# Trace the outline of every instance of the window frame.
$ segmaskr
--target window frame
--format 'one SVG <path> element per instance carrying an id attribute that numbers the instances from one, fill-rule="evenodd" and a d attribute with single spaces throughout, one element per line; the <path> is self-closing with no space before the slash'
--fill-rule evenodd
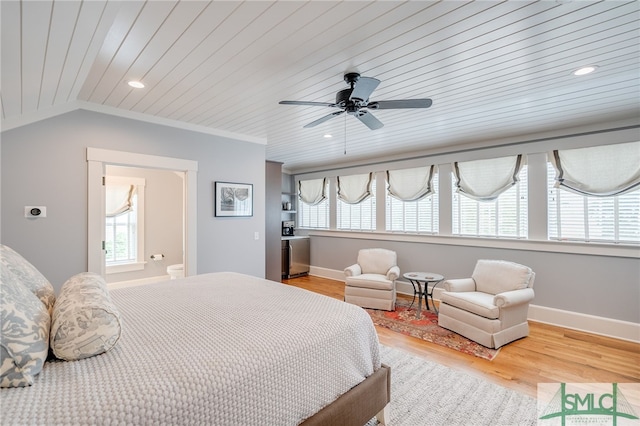
<path id="1" fill-rule="evenodd" d="M 331 196 L 327 195 L 325 199 L 316 205 L 309 205 L 300 200 L 299 193 L 296 192 L 297 201 L 296 228 L 301 229 L 330 229 L 330 218 L 332 206 L 331 203 Z M 301 215 L 308 214 L 316 217 L 316 219 L 322 215 L 326 218 L 326 226 L 312 226 L 303 224 Z M 329 194 L 330 184 L 330 180 L 326 178 L 325 187 L 325 194 Z M 304 211 L 309 208 L 309 213 Z M 323 212 L 318 211 L 323 208 Z"/>
<path id="2" fill-rule="evenodd" d="M 331 197 L 335 196 L 335 176 L 341 174 L 373 172 L 379 177 L 389 168 L 408 168 L 417 167 L 424 163 L 425 158 L 438 169 L 440 181 L 439 186 L 439 235 L 391 232 L 385 231 L 386 213 L 385 204 L 377 203 L 377 229 L 373 232 L 362 232 L 336 229 L 335 208 L 330 209 L 331 224 L 329 229 L 306 229 L 304 235 L 361 240 L 420 243 L 469 247 L 479 247 L 503 249 L 619 257 L 640 259 L 639 245 L 625 241 L 618 244 L 596 242 L 564 241 L 548 240 L 547 209 L 547 171 L 548 153 L 553 149 L 566 149 L 623 143 L 637 140 L 637 132 L 632 129 L 619 130 L 532 141 L 496 148 L 481 148 L 477 150 L 449 152 L 418 157 L 372 163 L 368 165 L 358 165 L 332 169 L 328 172 L 318 172 L 302 173 L 296 176 L 296 180 L 324 176 L 331 180 Z M 469 237 L 452 234 L 452 209 L 449 201 L 452 196 L 451 174 L 453 162 L 485 158 L 489 155 L 504 156 L 519 153 L 525 155 L 528 171 L 527 195 L 528 197 L 527 239 Z M 379 200 L 385 195 L 379 187 L 377 193 Z M 603 144 L 603 135 L 607 136 L 607 142 Z"/>
<path id="3" fill-rule="evenodd" d="M 357 204 L 348 204 L 338 198 L 337 193 L 335 197 L 336 213 L 336 229 L 340 231 L 355 232 L 375 232 L 377 229 L 377 185 L 378 177 L 376 173 L 373 173 L 371 185 L 371 195 Z M 360 227 L 355 227 L 351 226 L 347 227 L 341 227 L 340 221 L 341 223 L 342 216 L 347 210 L 351 217 L 355 214 L 360 215 Z M 362 216 L 364 207 L 371 212 L 371 216 L 369 217 L 370 229 L 362 228 Z M 349 224 L 353 226 L 353 220 L 349 218 Z"/>
<path id="4" fill-rule="evenodd" d="M 455 191 L 455 175 L 451 174 L 452 195 L 451 199 L 452 219 L 451 235 L 456 237 L 510 239 L 529 240 L 528 226 L 529 218 L 528 165 L 524 163 L 518 175 L 519 181 L 492 201 L 481 201 L 475 200 Z M 501 234 L 501 222 L 500 218 L 511 205 L 505 205 L 505 200 L 512 196 L 516 198 L 512 204 L 515 209 L 515 225 L 516 231 L 514 235 Z M 463 232 L 463 214 L 465 208 L 473 208 L 475 212 L 475 232 Z M 492 215 L 492 223 L 487 224 L 492 228 L 491 232 L 481 233 L 483 226 L 481 217 L 485 212 Z M 490 205 L 494 209 L 487 209 Z M 501 200 L 503 206 L 501 210 Z"/>
<path id="5" fill-rule="evenodd" d="M 439 170 L 436 168 L 433 174 L 431 185 L 433 189 L 432 193 L 422 199 L 415 201 L 402 201 L 395 198 L 390 195 L 388 190 L 385 187 L 385 208 L 384 212 L 385 226 L 385 232 L 404 234 L 431 235 L 439 235 L 439 218 L 440 214 L 439 195 Z M 407 219 L 407 208 L 409 208 L 414 205 L 416 210 L 416 215 L 420 215 L 420 208 L 427 208 L 431 210 L 430 231 L 420 231 L 419 218 L 416 218 L 416 231 L 408 230 L 406 225 Z M 401 219 L 403 223 L 403 230 L 391 229 L 394 218 L 389 214 L 393 209 L 394 204 L 402 208 Z M 430 206 L 422 205 L 428 201 L 430 202 Z"/>
<path id="6" fill-rule="evenodd" d="M 145 188 L 146 182 L 145 178 L 121 176 L 105 176 L 105 191 L 107 182 L 115 184 L 136 186 L 135 206 L 136 216 L 136 259 L 133 261 L 117 261 L 111 262 L 105 259 L 105 274 L 111 274 L 144 270 L 146 264 L 144 246 L 145 237 L 144 228 L 145 230 L 144 221 L 145 213 L 144 209 L 145 203 Z M 106 233 L 107 224 L 105 219 L 105 237 Z"/>
<path id="7" fill-rule="evenodd" d="M 583 195 L 555 186 L 555 169 L 549 160 L 547 166 L 547 193 L 548 201 L 547 218 L 548 230 L 547 237 L 549 241 L 595 244 L 630 245 L 640 245 L 640 235 L 638 240 L 620 240 L 620 203 L 621 199 L 627 200 L 631 197 L 640 197 L 640 189 L 625 194 L 603 197 Z M 612 200 L 613 222 L 600 223 L 600 227 L 610 226 L 613 230 L 613 239 L 597 237 L 591 230 L 597 228 L 595 221 L 599 219 L 590 214 L 590 207 L 598 208 L 594 204 L 604 204 L 602 200 Z M 572 235 L 568 230 L 563 236 L 562 227 L 562 217 L 570 213 L 565 209 L 563 215 L 563 207 L 576 209 L 582 218 L 581 224 L 573 223 L 568 220 L 564 225 L 565 229 L 569 228 L 581 228 L 582 237 Z"/>

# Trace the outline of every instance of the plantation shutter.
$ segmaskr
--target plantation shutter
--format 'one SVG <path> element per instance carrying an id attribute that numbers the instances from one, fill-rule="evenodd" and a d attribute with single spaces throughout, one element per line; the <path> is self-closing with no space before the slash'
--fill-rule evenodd
<path id="1" fill-rule="evenodd" d="M 303 202 L 307 204 L 312 206 L 316 205 L 320 203 L 326 199 L 326 178 L 319 179 L 299 181 L 299 199 Z"/>
<path id="2" fill-rule="evenodd" d="M 551 161 L 556 171 L 555 186 L 583 195 L 598 196 L 602 197 L 620 195 L 640 188 L 640 142 L 564 150 L 554 150 L 550 156 Z"/>
<path id="3" fill-rule="evenodd" d="M 372 194 L 373 173 L 344 176 L 338 176 L 337 180 L 338 184 L 338 199 L 348 204 L 357 204 L 369 198 Z"/>
<path id="4" fill-rule="evenodd" d="M 432 186 L 431 186 L 435 168 L 432 164 L 431 166 L 397 170 L 387 170 L 387 191 L 390 196 L 402 201 L 417 201 L 433 193 Z"/>
<path id="5" fill-rule="evenodd" d="M 522 155 L 506 157 L 453 163 L 453 168 L 455 179 L 455 186 L 457 192 L 464 195 L 469 198 L 480 201 L 488 201 L 495 200 L 501 194 L 510 188 L 518 182 L 518 175 L 522 166 Z"/>

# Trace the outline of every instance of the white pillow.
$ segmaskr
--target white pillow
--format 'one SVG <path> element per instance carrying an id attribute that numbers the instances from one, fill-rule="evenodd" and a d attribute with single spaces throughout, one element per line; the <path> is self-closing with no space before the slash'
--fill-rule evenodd
<path id="1" fill-rule="evenodd" d="M 64 283 L 53 309 L 50 343 L 52 351 L 56 357 L 69 361 L 86 358 L 106 352 L 115 346 L 121 335 L 121 322 L 119 313 L 111 298 L 103 278 L 96 273 L 81 273 L 74 276 Z"/>
<path id="2" fill-rule="evenodd" d="M 2 264 L 0 268 L 0 280 L 1 284 L 0 299 L 0 313 L 2 334 L 0 338 L 0 387 L 19 387 L 30 386 L 33 382 L 36 375 L 40 373 L 47 358 L 49 345 L 50 315 L 44 304 L 26 287 L 22 284 L 20 279 Z"/>

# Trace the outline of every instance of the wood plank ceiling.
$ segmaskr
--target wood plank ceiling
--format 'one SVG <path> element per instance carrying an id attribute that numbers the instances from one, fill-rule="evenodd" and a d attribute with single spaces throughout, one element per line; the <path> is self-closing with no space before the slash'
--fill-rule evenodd
<path id="1" fill-rule="evenodd" d="M 290 171 L 308 170 L 379 157 L 403 155 L 435 149 L 447 149 L 588 124 L 637 119 L 640 115 L 640 1 L 514 1 L 510 2 L 358 1 L 251 1 L 23 1 L 1 1 L 1 101 L 3 130 L 41 118 L 81 107 L 209 131 L 234 138 L 267 143 L 267 159 L 283 162 Z M 370 100 L 432 98 L 433 107 L 422 110 L 380 110 L 372 112 L 385 126 L 373 131 L 346 114 L 305 130 L 304 125 L 336 110 L 331 108 L 279 105 L 280 99 L 333 102 L 336 92 L 347 87 L 342 75 L 350 70 L 382 80 Z M 584 65 L 598 65 L 596 72 L 581 78 L 571 72 Z M 125 83 L 132 79 L 144 81 L 145 89 L 132 89 Z"/>

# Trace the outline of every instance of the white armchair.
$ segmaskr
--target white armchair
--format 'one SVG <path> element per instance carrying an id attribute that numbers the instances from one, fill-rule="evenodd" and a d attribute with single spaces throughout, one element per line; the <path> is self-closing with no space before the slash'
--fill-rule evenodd
<path id="1" fill-rule="evenodd" d="M 471 278 L 451 279 L 444 282 L 444 291 L 441 296 L 438 321 L 440 326 L 453 331 L 490 348 L 498 348 L 514 340 L 528 336 L 529 330 L 527 319 L 529 302 L 534 298 L 533 285 L 535 274 L 528 266 L 500 260 L 478 260 Z"/>
<path id="2" fill-rule="evenodd" d="M 357 263 L 348 267 L 344 270 L 345 276 L 345 301 L 366 308 L 378 309 L 391 311 L 395 310 L 396 291 L 395 280 L 400 276 L 400 270 L 397 264 L 397 257 L 396 252 L 386 249 L 375 248 L 371 249 L 361 249 L 358 254 Z"/>

